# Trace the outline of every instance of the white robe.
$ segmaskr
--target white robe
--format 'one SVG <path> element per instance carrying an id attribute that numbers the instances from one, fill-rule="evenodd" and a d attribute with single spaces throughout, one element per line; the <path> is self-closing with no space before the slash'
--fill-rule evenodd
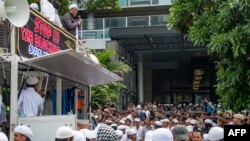
<path id="1" fill-rule="evenodd" d="M 47 0 L 42 0 L 40 1 L 41 13 L 44 17 L 50 19 L 48 20 L 52 22 L 55 23 L 56 13 L 55 14 L 55 9 L 51 3 Z"/>

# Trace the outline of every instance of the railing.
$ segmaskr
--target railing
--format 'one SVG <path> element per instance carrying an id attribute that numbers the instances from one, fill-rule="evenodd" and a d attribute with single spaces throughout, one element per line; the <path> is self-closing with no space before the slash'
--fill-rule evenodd
<path id="1" fill-rule="evenodd" d="M 167 25 L 167 15 L 153 15 L 149 16 L 141 16 L 129 17 L 125 17 L 105 18 L 98 18 L 94 19 L 93 25 L 93 29 L 89 30 L 88 27 L 88 21 L 84 19 L 84 23 L 82 29 L 79 33 L 80 37 L 84 39 L 109 39 L 109 29 L 112 28 L 120 28 L 125 27 L 123 28 L 130 27 L 136 27 L 155 26 L 160 26 Z"/>
<path id="2" fill-rule="evenodd" d="M 120 5 L 122 8 L 131 7 L 135 7 L 146 6 L 150 6 L 165 5 L 170 5 L 172 4 L 172 0 L 119 0 Z"/>
<path id="3" fill-rule="evenodd" d="M 136 7 L 151 6 L 155 6 L 168 5 L 172 5 L 172 1 L 174 0 L 119 0 L 119 3 L 122 8 Z M 77 4 L 80 9 L 84 10 L 86 6 L 85 3 L 88 0 L 84 0 L 82 1 L 78 1 L 78 3 L 79 4 Z M 71 0 L 72 3 L 76 3 L 77 1 L 78 0 Z"/>

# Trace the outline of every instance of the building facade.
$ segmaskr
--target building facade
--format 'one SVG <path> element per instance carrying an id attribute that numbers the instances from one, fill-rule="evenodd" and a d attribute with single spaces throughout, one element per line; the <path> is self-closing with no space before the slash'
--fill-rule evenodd
<path id="1" fill-rule="evenodd" d="M 93 27 L 90 31 L 87 18 L 79 33 L 81 37 L 89 42 L 88 46 L 93 49 L 100 49 L 113 48 L 117 50 L 118 54 L 117 58 L 129 64 L 134 69 L 129 73 L 124 76 L 128 88 L 122 92 L 118 105 L 125 105 L 129 102 L 155 101 L 161 103 L 172 103 L 176 104 L 183 103 L 201 103 L 202 99 L 206 97 L 210 100 L 214 101 L 216 99 L 213 86 L 215 82 L 214 67 L 214 58 L 208 56 L 205 48 L 201 47 L 195 47 L 186 39 L 184 35 L 176 31 L 167 29 L 168 16 L 172 1 L 170 0 L 119 0 L 122 10 L 122 11 L 118 13 L 101 14 L 95 15 Z M 83 17 L 88 14 L 84 9 L 80 12 Z"/>

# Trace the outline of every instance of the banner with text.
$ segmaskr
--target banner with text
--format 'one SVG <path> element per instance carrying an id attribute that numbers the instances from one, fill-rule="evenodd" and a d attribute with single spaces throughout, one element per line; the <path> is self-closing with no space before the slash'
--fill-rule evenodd
<path id="1" fill-rule="evenodd" d="M 70 49 L 75 49 L 75 38 L 47 20 L 37 12 L 32 10 L 30 10 L 31 14 L 30 13 L 30 18 L 27 24 L 23 27 L 16 29 L 18 30 L 17 37 L 17 51 L 19 55 L 23 58 L 32 58 L 41 56 L 53 53 L 59 52 L 63 50 Z"/>

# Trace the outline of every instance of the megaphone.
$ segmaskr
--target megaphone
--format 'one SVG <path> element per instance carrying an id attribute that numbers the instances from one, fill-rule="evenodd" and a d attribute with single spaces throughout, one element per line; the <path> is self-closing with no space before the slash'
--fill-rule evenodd
<path id="1" fill-rule="evenodd" d="M 28 0 L 0 0 L 0 16 L 1 20 L 4 20 L 5 18 L 9 20 L 11 24 L 12 24 L 17 27 L 21 27 L 25 25 L 28 21 L 30 16 L 29 5 L 27 1 Z"/>

